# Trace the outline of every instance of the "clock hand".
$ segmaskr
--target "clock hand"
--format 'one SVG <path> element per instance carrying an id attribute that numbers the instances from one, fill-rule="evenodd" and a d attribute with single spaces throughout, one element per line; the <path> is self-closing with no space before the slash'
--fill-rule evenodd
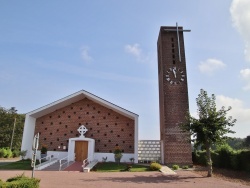
<path id="1" fill-rule="evenodd" d="M 173 73 L 175 78 L 176 78 L 176 71 L 177 70 L 173 69 Z"/>

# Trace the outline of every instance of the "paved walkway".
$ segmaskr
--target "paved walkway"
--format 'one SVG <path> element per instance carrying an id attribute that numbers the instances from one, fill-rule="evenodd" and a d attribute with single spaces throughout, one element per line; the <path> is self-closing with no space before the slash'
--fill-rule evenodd
<path id="1" fill-rule="evenodd" d="M 83 172 L 82 163 L 83 162 L 75 162 L 69 166 L 68 167 L 63 170 L 65 171 L 72 171 Z"/>
<path id="2" fill-rule="evenodd" d="M 168 175 L 174 175 L 177 173 L 175 172 L 168 167 L 166 166 L 161 166 L 163 167 L 159 170 L 163 173 L 161 174 Z"/>
<path id="3" fill-rule="evenodd" d="M 105 173 L 90 172 L 90 173 L 75 172 L 57 171 L 35 171 L 35 177 L 41 179 L 40 186 L 42 188 L 56 188 L 60 187 L 71 188 L 80 188 L 78 187 L 94 188 L 98 187 L 103 188 L 117 187 L 122 188 L 160 188 L 162 187 L 167 188 L 172 187 L 191 188 L 233 188 L 237 187 L 244 188 L 249 188 L 249 186 L 225 181 L 219 179 L 203 177 L 190 171 L 177 171 L 177 175 L 165 175 L 160 172 L 135 172 L 137 173 L 129 172 Z M 5 180 L 10 177 L 13 177 L 20 174 L 25 173 L 26 176 L 31 176 L 31 171 L 0 171 L 0 179 Z"/>

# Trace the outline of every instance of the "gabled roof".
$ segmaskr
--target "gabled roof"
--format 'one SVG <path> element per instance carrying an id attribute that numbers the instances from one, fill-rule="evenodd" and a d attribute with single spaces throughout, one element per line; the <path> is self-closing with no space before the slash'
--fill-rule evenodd
<path id="1" fill-rule="evenodd" d="M 125 109 L 118 106 L 114 104 L 88 92 L 84 90 L 81 90 L 68 96 L 53 102 L 49 104 L 37 109 L 30 112 L 26 114 L 32 117 L 37 118 L 45 115 L 50 113 L 76 102 L 85 98 L 87 98 L 92 101 L 97 103 L 107 108 L 111 109 L 116 112 L 125 116 L 129 118 L 134 119 L 138 117 L 138 115 Z"/>

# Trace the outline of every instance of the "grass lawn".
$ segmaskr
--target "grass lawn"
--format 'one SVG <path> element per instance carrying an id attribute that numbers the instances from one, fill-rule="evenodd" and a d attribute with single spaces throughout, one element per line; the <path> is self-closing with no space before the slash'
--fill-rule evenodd
<path id="1" fill-rule="evenodd" d="M 143 172 L 148 171 L 148 167 L 143 165 L 134 164 L 130 164 L 122 163 L 118 164 L 114 162 L 101 162 L 103 163 L 98 163 L 94 168 L 93 170 L 99 172 L 118 172 L 125 171 L 125 169 L 126 169 L 128 165 L 132 166 L 132 169 L 131 167 L 130 172 Z"/>
<path id="2" fill-rule="evenodd" d="M 5 165 L 1 165 L 0 168 L 0 170 L 29 170 L 33 169 L 31 167 L 31 161 L 29 160 L 19 160 L 21 161 L 12 162 Z"/>

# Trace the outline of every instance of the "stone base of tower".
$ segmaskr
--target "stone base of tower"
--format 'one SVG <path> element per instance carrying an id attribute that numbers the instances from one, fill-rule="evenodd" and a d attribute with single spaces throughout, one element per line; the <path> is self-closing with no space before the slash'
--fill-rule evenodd
<path id="1" fill-rule="evenodd" d="M 167 134 L 164 141 L 163 142 L 163 148 L 164 164 L 165 164 L 169 166 L 176 164 L 180 166 L 188 165 L 191 166 L 193 165 L 192 158 L 192 152 L 191 143 L 187 141 L 187 135 L 183 134 L 177 134 L 179 135 L 173 134 Z"/>

